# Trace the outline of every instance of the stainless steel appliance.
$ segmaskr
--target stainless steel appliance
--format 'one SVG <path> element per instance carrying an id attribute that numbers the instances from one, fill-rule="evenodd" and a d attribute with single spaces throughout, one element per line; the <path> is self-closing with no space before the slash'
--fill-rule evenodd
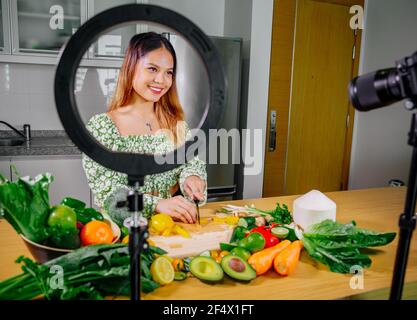
<path id="1" fill-rule="evenodd" d="M 165 33 L 175 48 L 178 60 L 177 83 L 179 97 L 185 113 L 187 122 L 192 129 L 199 126 L 198 122 L 202 117 L 208 98 L 207 76 L 203 66 L 193 48 L 182 38 L 169 33 Z M 239 134 L 236 138 L 227 138 L 228 144 L 215 143 L 214 139 L 207 139 L 207 143 L 210 143 L 208 153 L 205 158 L 207 164 L 208 184 L 208 193 L 209 201 L 215 201 L 235 199 L 237 191 L 237 175 L 241 146 Z M 222 60 L 228 84 L 226 111 L 220 126 L 230 134 L 232 129 L 239 130 L 241 73 L 242 60 L 241 56 L 242 40 L 238 38 L 218 37 L 210 37 L 218 50 Z M 210 156 L 214 151 L 218 158 L 216 164 L 209 163 Z M 219 161 L 227 155 L 227 162 L 223 164 Z M 204 154 L 199 156 L 204 158 Z"/>

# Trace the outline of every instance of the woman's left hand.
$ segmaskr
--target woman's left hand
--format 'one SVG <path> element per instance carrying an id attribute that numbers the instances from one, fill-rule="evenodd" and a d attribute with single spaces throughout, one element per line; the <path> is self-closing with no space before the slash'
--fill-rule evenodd
<path id="1" fill-rule="evenodd" d="M 188 177 L 187 177 L 184 182 L 184 190 L 192 200 L 197 199 L 201 201 L 205 200 L 204 199 L 204 191 L 206 186 L 206 182 L 198 176 L 193 175 Z"/>

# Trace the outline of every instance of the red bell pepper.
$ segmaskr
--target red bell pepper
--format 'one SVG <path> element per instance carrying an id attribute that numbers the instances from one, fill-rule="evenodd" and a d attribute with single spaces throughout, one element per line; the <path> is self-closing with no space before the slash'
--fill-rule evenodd
<path id="1" fill-rule="evenodd" d="M 257 227 L 251 230 L 248 234 L 248 235 L 252 233 L 257 232 L 261 234 L 264 237 L 265 241 L 265 248 L 268 248 L 273 246 L 279 243 L 280 241 L 277 237 L 271 234 L 270 229 L 265 226 L 260 226 L 262 227 Z"/>

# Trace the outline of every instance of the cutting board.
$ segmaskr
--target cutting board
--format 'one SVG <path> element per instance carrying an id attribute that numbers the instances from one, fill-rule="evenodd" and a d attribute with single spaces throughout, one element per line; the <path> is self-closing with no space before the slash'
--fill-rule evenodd
<path id="1" fill-rule="evenodd" d="M 176 257 L 181 258 L 186 257 L 195 256 L 206 250 L 216 250 L 220 249 L 220 243 L 222 242 L 229 243 L 235 226 L 214 222 L 208 222 L 210 223 L 200 225 L 196 224 L 190 224 L 176 223 L 190 234 L 190 239 L 179 235 L 165 236 L 150 235 L 150 239 L 158 246 L 168 252 L 167 255 L 171 257 Z"/>

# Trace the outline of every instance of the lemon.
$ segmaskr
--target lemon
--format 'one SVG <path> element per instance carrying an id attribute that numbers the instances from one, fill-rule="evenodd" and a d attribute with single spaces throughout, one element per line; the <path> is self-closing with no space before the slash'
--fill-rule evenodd
<path id="1" fill-rule="evenodd" d="M 150 227 L 155 231 L 158 233 L 162 233 L 164 230 L 168 229 L 173 228 L 174 224 L 175 224 L 171 216 L 161 213 L 159 214 L 153 215 L 151 219 L 151 223 Z"/>
<path id="2" fill-rule="evenodd" d="M 174 280 L 175 274 L 175 272 L 172 264 L 167 257 L 161 256 L 157 258 L 153 261 L 153 262 L 150 269 L 151 274 L 154 281 L 162 285 L 165 285 L 170 283 Z"/>

